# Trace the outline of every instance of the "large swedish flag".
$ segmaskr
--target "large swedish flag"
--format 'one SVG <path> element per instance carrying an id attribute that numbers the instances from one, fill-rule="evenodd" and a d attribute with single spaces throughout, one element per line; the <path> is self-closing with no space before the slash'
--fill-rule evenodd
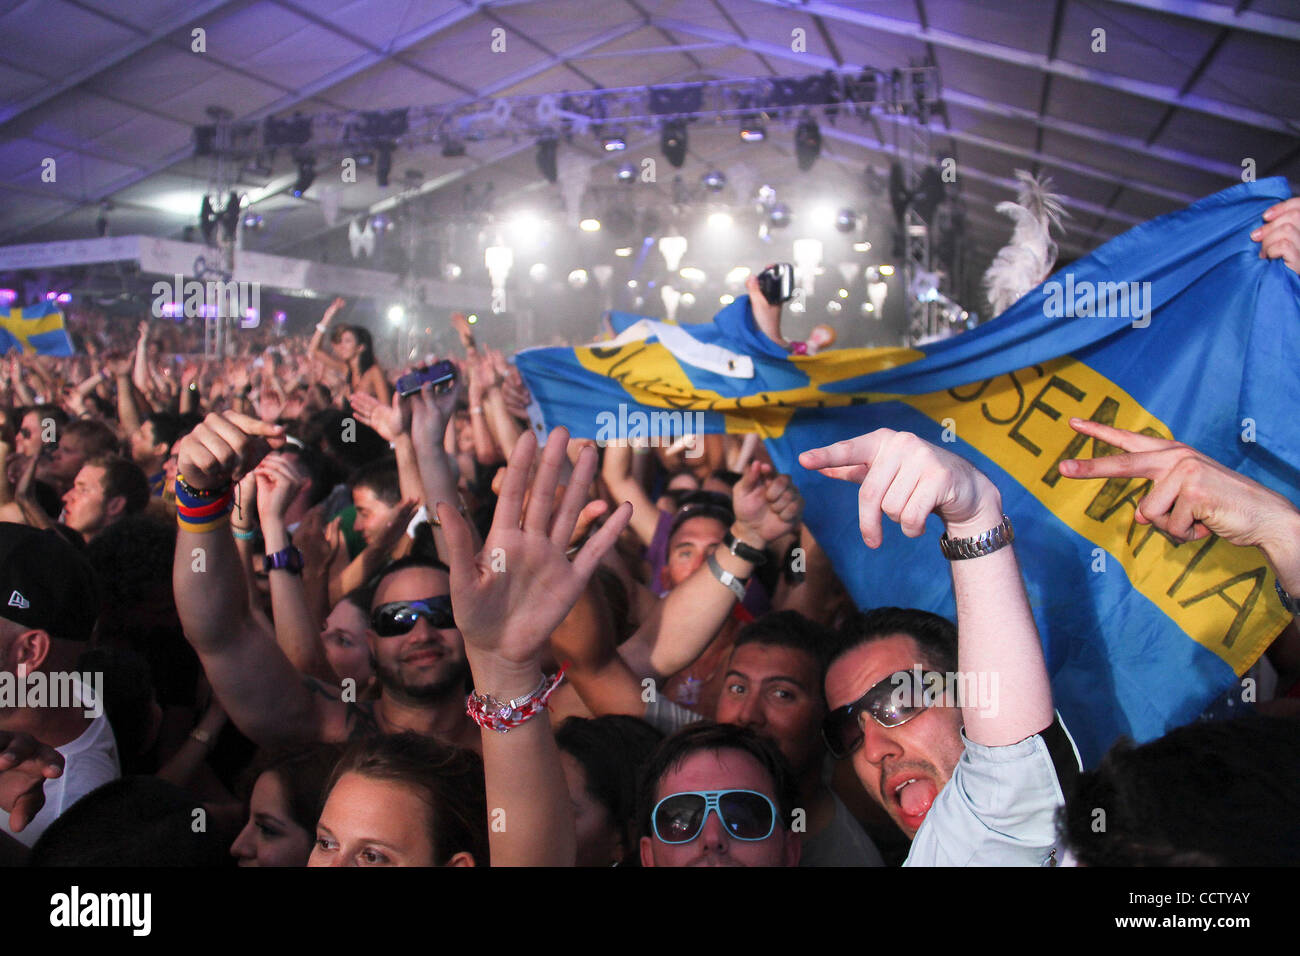
<path id="1" fill-rule="evenodd" d="M 1114 452 L 1073 432 L 1067 421 L 1073 415 L 1186 442 L 1290 498 L 1300 502 L 1300 278 L 1278 260 L 1262 260 L 1250 235 L 1265 208 L 1291 195 L 1284 179 L 1242 184 L 1129 231 L 1051 278 L 997 319 L 971 332 L 919 349 L 843 349 L 811 357 L 789 356 L 757 330 L 745 298 L 727 307 L 709 324 L 670 329 L 655 323 L 601 346 L 523 351 L 516 359 L 549 427 L 564 424 L 577 436 L 607 437 L 610 409 L 702 411 L 690 426 L 733 432 L 759 430 L 779 467 L 793 475 L 807 501 L 806 519 L 860 607 L 900 604 L 954 614 L 948 570 L 937 546 L 938 520 L 932 517 L 932 535 L 912 541 L 887 521 L 885 547 L 871 552 L 858 537 L 855 487 L 805 471 L 797 463 L 798 452 L 882 427 L 913 431 L 970 459 L 998 485 L 1017 528 L 1017 546 L 1059 706 L 1089 765 L 1122 733 L 1143 742 L 1193 718 L 1241 676 L 1290 620 L 1272 594 L 1274 579 L 1261 553 L 1212 538 L 1180 545 L 1132 519 L 1149 483 L 1142 480 L 1071 481 L 1056 470 L 1062 459 Z M 706 349 L 672 341 L 684 331 Z"/>
<path id="2" fill-rule="evenodd" d="M 51 301 L 47 300 L 33 306 L 12 309 L 6 314 L 0 313 L 0 355 L 16 349 L 23 353 L 59 356 L 74 355 L 71 341 L 66 330 L 64 316 Z"/>

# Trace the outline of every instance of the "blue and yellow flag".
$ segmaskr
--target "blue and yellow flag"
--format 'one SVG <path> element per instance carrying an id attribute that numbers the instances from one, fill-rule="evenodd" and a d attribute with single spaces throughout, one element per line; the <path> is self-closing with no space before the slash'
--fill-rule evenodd
<path id="1" fill-rule="evenodd" d="M 814 356 L 790 356 L 757 330 L 746 297 L 721 310 L 712 323 L 679 327 L 616 315 L 623 332 L 614 342 L 573 349 L 528 349 L 516 358 L 547 427 L 563 424 L 576 436 L 606 439 L 665 429 L 762 433 L 777 466 L 792 475 L 807 501 L 806 520 L 860 608 L 901 604 L 954 615 L 949 570 L 936 544 L 941 528 L 932 515 L 930 536 L 913 540 L 886 521 L 885 545 L 871 552 L 858 536 L 856 487 L 808 472 L 796 463 L 799 452 L 883 427 L 909 431 L 968 458 L 997 484 L 1017 531 L 1017 548 L 1058 703 L 1088 765 L 1095 763 L 1119 734 L 1144 742 L 1194 718 L 1243 675 L 1290 620 L 1273 593 L 1274 577 L 1260 551 L 1235 547 L 1215 537 L 1179 545 L 1133 517 L 1150 483 L 1139 479 L 1076 481 L 1059 475 L 1060 460 L 1115 452 L 1072 431 L 1072 415 L 1184 441 L 1293 500 L 1300 502 L 1300 278 L 1278 260 L 1263 260 L 1249 236 L 1267 207 L 1291 195 L 1284 179 L 1242 184 L 1131 230 L 1056 274 L 991 323 L 921 349 L 841 349 Z"/>
<path id="2" fill-rule="evenodd" d="M 46 300 L 36 305 L 23 308 L 13 308 L 6 314 L 0 312 L 0 354 L 6 354 L 15 349 L 27 354 L 36 354 L 58 356 L 69 356 L 74 354 L 71 341 L 66 330 L 64 316 L 53 302 Z"/>

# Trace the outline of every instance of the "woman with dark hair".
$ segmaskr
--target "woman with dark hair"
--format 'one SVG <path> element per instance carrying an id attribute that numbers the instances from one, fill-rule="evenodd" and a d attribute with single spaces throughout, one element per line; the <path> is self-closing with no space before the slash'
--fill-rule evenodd
<path id="1" fill-rule="evenodd" d="M 577 835 L 576 866 L 638 865 L 638 836 L 636 814 L 637 771 L 664 736 L 644 720 L 624 715 L 609 715 L 592 719 L 572 717 L 562 722 L 555 735 L 574 810 Z"/>
<path id="2" fill-rule="evenodd" d="M 348 747 L 330 777 L 308 866 L 476 866 L 488 864 L 488 820 L 483 761 L 477 754 L 408 732 L 398 735 L 363 738 Z"/>
<path id="3" fill-rule="evenodd" d="M 342 747 L 334 744 L 319 744 L 262 758 L 249 799 L 248 822 L 229 849 L 241 867 L 301 867 L 306 865 L 315 842 L 316 827 L 326 783 L 342 752 Z"/>
<path id="4" fill-rule="evenodd" d="M 359 391 L 369 394 L 386 405 L 391 401 L 392 390 L 382 369 L 376 362 L 371 334 L 366 328 L 352 325 L 340 326 L 331 334 L 332 355 L 322 348 L 331 320 L 346 303 L 340 298 L 333 301 L 318 324 L 309 347 L 309 355 L 319 358 L 329 365 L 346 374 L 349 393 Z"/>

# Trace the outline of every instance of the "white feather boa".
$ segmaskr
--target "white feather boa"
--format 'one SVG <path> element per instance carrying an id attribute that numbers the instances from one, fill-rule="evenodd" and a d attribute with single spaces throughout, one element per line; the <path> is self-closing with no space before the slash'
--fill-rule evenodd
<path id="1" fill-rule="evenodd" d="M 984 275 L 983 284 L 994 317 L 1000 314 L 1044 280 L 1050 273 L 1056 261 L 1058 248 L 1050 233 L 1052 225 L 1062 232 L 1061 217 L 1068 215 L 1062 207 L 1059 196 L 1050 192 L 1052 184 L 1050 177 L 1040 180 L 1023 170 L 1016 170 L 1015 174 L 1021 185 L 1017 202 L 1005 201 L 996 205 L 996 211 L 1013 219 L 1015 225 L 1010 242 L 1001 249 Z"/>

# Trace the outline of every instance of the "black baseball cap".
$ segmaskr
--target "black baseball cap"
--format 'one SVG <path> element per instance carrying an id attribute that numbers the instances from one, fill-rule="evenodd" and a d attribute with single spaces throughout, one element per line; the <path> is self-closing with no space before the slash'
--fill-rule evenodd
<path id="1" fill-rule="evenodd" d="M 101 597 L 97 576 L 86 557 L 56 531 L 37 529 L 23 524 L 0 522 L 0 616 L 24 627 L 45 630 L 54 638 L 89 643 L 98 613 Z"/>
<path id="2" fill-rule="evenodd" d="M 698 517 L 708 517 L 722 522 L 725 528 L 729 528 L 735 520 L 730 496 L 718 492 L 699 490 L 690 493 L 683 497 L 671 525 L 669 535 L 669 540 L 685 521 Z"/>

